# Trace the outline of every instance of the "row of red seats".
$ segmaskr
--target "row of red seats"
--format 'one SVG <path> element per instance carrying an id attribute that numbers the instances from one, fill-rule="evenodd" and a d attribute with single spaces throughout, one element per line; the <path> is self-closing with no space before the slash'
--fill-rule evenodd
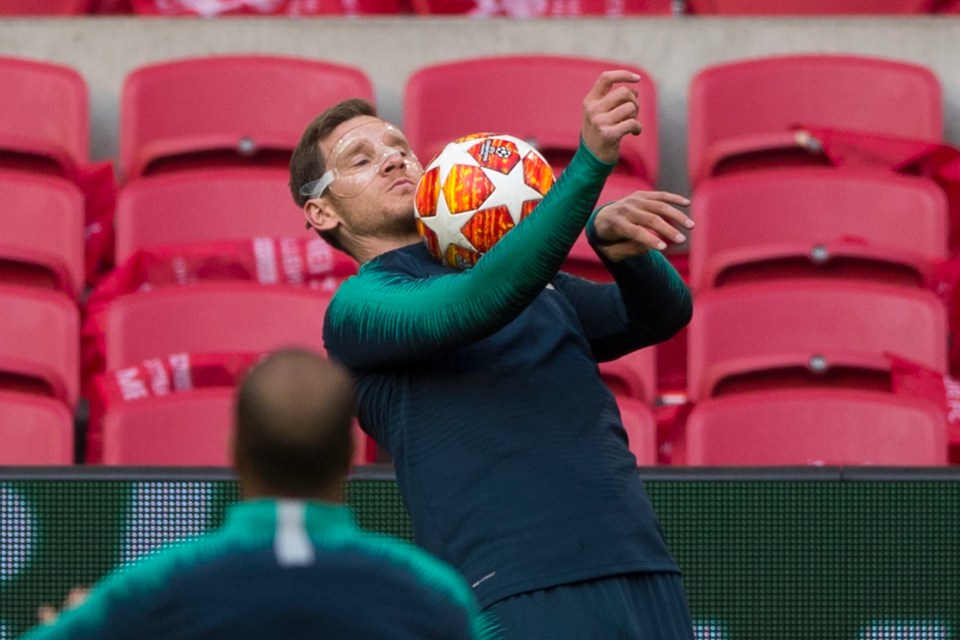
<path id="1" fill-rule="evenodd" d="M 960 0 L 613 0 L 310 0 L 44 0 L 0 0 L 0 15 L 51 15 L 120 14 L 184 16 L 285 15 L 296 17 L 334 15 L 387 15 L 394 14 L 504 16 L 524 18 L 550 16 L 585 16 L 742 15 L 913 15 L 960 12 Z"/>
<path id="2" fill-rule="evenodd" d="M 373 98 L 370 83 L 359 71 L 312 61 L 241 57 L 214 58 L 157 65 L 134 72 L 125 84 L 120 165 L 123 182 L 116 214 L 117 260 L 121 267 L 112 273 L 115 298 L 104 294 L 105 279 L 90 298 L 104 303 L 89 335 L 105 344 L 99 347 L 103 360 L 93 373 L 118 379 L 119 374 L 175 352 L 254 353 L 294 339 L 319 349 L 317 324 L 329 289 L 318 275 L 345 276 L 349 269 L 339 273 L 291 268 L 286 284 L 313 282 L 317 288 L 293 293 L 289 287 L 262 287 L 263 282 L 276 283 L 291 263 L 309 264 L 308 253 L 274 263 L 270 280 L 247 258 L 212 255 L 211 244 L 274 235 L 304 238 L 301 218 L 286 192 L 286 172 L 281 166 L 305 123 L 324 106 L 350 94 Z M 739 233 L 729 234 L 735 244 L 751 229 L 765 227 L 769 233 L 730 251 L 730 240 L 715 272 L 737 272 L 731 265 L 765 262 L 754 258 L 766 242 L 767 263 L 773 249 L 792 242 L 794 250 L 828 229 L 831 250 L 840 244 L 865 248 L 875 263 L 888 263 L 884 256 L 902 256 L 913 250 L 942 256 L 946 215 L 942 194 L 928 181 L 875 173 L 803 168 L 803 172 L 761 173 L 775 160 L 768 155 L 763 163 L 732 161 L 715 152 L 704 176 L 696 182 L 694 215 L 700 226 L 691 243 L 690 270 L 697 296 L 697 314 L 705 307 L 700 266 L 711 262 L 697 257 L 697 247 L 707 249 L 729 227 L 737 228 L 733 217 L 713 226 L 718 231 L 703 235 L 704 224 L 716 216 L 731 216 L 743 209 L 753 209 L 756 219 L 742 218 Z M 942 132 L 939 86 L 928 70 L 913 65 L 845 56 L 799 56 L 738 63 L 706 70 L 694 83 L 718 84 L 737 65 L 746 76 L 761 71 L 767 82 L 752 85 L 746 96 L 736 92 L 699 90 L 697 94 L 706 115 L 724 123 L 723 113 L 743 113 L 749 107 L 760 109 L 757 117 L 730 118 L 728 124 L 703 139 L 737 159 L 769 151 L 771 140 L 787 150 L 774 158 L 788 167 L 801 149 L 804 162 L 810 158 L 809 145 L 797 146 L 791 122 L 816 122 L 839 128 L 868 121 L 877 133 L 902 132 L 938 139 Z M 467 131 L 503 129 L 537 141 L 559 169 L 576 138 L 576 123 L 580 97 L 607 61 L 525 56 L 457 62 L 426 68 L 411 77 L 404 103 L 404 126 L 416 148 L 422 151 Z M 945 371 L 943 359 L 931 354 L 945 353 L 946 325 L 926 306 L 908 300 L 889 304 L 893 315 L 874 311 L 880 298 L 827 290 L 827 310 L 838 302 L 865 302 L 866 306 L 853 306 L 847 315 L 873 321 L 844 331 L 828 325 L 826 334 L 809 330 L 831 316 L 820 307 L 814 323 L 797 322 L 799 313 L 782 313 L 784 330 L 773 332 L 791 346 L 788 356 L 806 358 L 818 347 L 832 365 L 837 350 L 859 340 L 859 331 L 878 338 L 859 347 L 859 359 L 838 360 L 860 365 L 864 354 L 887 350 L 922 361 L 934 371 Z M 13 188 L 44 180 L 74 194 L 50 206 L 54 217 L 83 202 L 74 184 L 86 160 L 86 138 L 65 127 L 50 139 L 28 134 L 51 129 L 57 117 L 46 115 L 42 129 L 28 119 L 41 115 L 40 104 L 30 106 L 3 139 L 13 177 L 6 182 Z M 680 442 L 652 420 L 653 407 L 664 386 L 650 350 L 639 354 L 636 361 L 604 365 L 603 371 L 619 395 L 639 461 L 663 458 L 657 447 Z M 645 133 L 624 149 L 624 163 L 607 189 L 610 196 L 657 183 L 655 86 L 649 73 L 642 69 Z M 724 353 L 698 347 L 690 350 L 691 371 L 702 364 L 694 359 L 719 352 L 728 370 L 739 361 L 750 361 L 757 372 L 774 369 L 770 356 L 783 357 L 774 341 L 765 342 L 767 353 L 744 354 L 738 338 L 760 330 L 736 331 L 738 323 L 700 322 L 696 317 L 691 329 L 731 326 Z M 38 321 L 39 314 L 16 313 L 22 334 L 1 344 L 28 345 L 31 357 L 43 352 L 35 345 L 56 335 L 76 336 L 76 319 L 62 331 Z M 61 363 L 69 381 L 77 361 L 54 354 L 31 371 L 21 368 L 25 353 L 12 353 L 9 370 L 23 378 L 54 379 L 43 375 Z M 845 210 L 828 208 L 838 202 L 852 212 L 873 195 L 879 195 L 871 209 L 889 203 L 889 214 L 871 212 L 887 224 L 867 224 L 864 216 L 842 216 Z M 246 303 L 278 309 L 289 308 L 278 300 L 287 295 L 304 300 L 302 315 L 290 309 L 271 320 L 238 305 Z M 512 90 L 528 99 L 512 103 L 510 110 L 496 109 L 498 92 L 484 91 L 484 87 L 503 88 L 504 77 L 518 83 Z M 212 449 L 169 429 L 161 439 L 195 453 Z M 143 251 L 153 251 L 147 263 L 131 281 L 120 287 L 115 281 Z M 909 226 L 924 229 L 915 248 L 906 234 L 887 233 L 904 227 L 896 217 L 909 208 Z M 417 106 L 436 104 L 435 94 L 464 97 L 466 103 L 439 112 Z M 880 94 L 890 102 L 882 106 L 870 92 L 867 106 L 856 86 L 874 86 L 883 79 L 887 89 Z M 135 412 L 143 422 L 150 413 L 146 402 L 113 406 L 114 416 Z M 59 388 L 68 407 L 75 406 L 79 384 L 49 384 L 52 396 Z M 230 81 L 232 72 L 245 74 L 244 95 L 270 96 L 270 100 L 251 102 L 236 95 L 239 85 Z M 791 202 L 796 210 L 784 212 L 795 224 L 779 225 L 768 210 Z M 683 432 L 687 457 L 673 459 L 697 462 L 694 432 Z M 903 317 L 926 318 L 914 342 L 905 339 L 917 328 L 903 326 Z M 42 198 L 40 191 L 22 196 L 24 219 Z M 728 309 L 751 308 L 757 321 L 768 317 L 764 304 L 749 305 L 742 301 Z M 62 104 L 78 113 L 84 99 L 70 100 L 68 81 L 57 89 L 66 94 Z M 230 285 L 202 283 L 171 287 L 209 278 L 248 280 Z M 45 242 L 60 223 L 48 217 L 47 228 L 26 224 L 26 228 L 42 229 Z M 690 424 L 699 424 L 706 411 L 701 402 L 690 415 Z M 200 250 L 181 247 L 163 253 L 163 246 L 201 242 Z M 863 111 L 893 111 L 889 121 L 881 117 L 865 118 Z M 248 91 L 251 79 L 263 80 L 264 91 Z M 140 450 L 158 454 L 163 450 L 156 442 Z M 804 298 L 808 310 L 818 308 L 815 296 Z M 572 259 L 568 266 L 572 271 L 590 265 Z M 309 69 L 320 74 L 314 82 L 303 80 Z M 8 254 L 11 262 L 27 263 L 22 254 Z M 112 455 L 109 442 L 102 441 L 104 460 Z M 40 265 L 56 263 L 56 253 L 38 261 Z M 265 327 L 296 330 L 271 335 Z M 849 90 L 839 94 L 830 88 L 838 83 Z M 285 99 L 281 88 L 291 85 L 291 99 Z M 735 196 L 745 191 L 754 195 L 738 202 Z M 925 254 L 906 264 L 922 266 Z M 729 284 L 729 275 L 717 278 L 714 284 Z M 790 322 L 807 332 L 790 333 Z M 35 70 L 37 65 L 23 62 L 20 69 Z M 64 74 L 77 87 L 77 75 Z M 824 85 L 820 92 L 812 85 L 819 79 Z M 303 86 L 315 89 L 316 94 L 304 94 Z M 209 111 L 188 112 L 203 104 Z M 195 262 L 198 255 L 207 255 L 208 261 Z M 103 437 L 111 420 L 105 415 Z M 35 89 L 12 94 L 31 96 Z M 713 173 L 736 173 L 720 179 Z M 177 398 L 187 401 L 195 396 L 183 394 Z M 24 162 L 25 157 L 50 162 Z M 92 326 L 88 305 L 86 327 Z M 156 402 L 175 404 L 168 397 Z M 779 75 L 770 69 L 782 64 Z M 335 74 L 336 83 L 323 74 Z M 110 218 L 102 226 L 114 226 Z M 158 431 L 145 429 L 156 438 Z M 535 81 L 546 83 L 538 90 Z"/>

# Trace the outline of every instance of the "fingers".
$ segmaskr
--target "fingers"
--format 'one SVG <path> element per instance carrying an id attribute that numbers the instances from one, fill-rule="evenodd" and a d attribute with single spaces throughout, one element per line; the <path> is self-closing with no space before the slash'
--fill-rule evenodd
<path id="1" fill-rule="evenodd" d="M 588 94 L 586 99 L 599 99 L 608 94 L 613 86 L 619 83 L 636 83 L 641 79 L 639 75 L 633 72 L 625 70 L 609 70 L 601 73 L 594 85 Z"/>
<path id="2" fill-rule="evenodd" d="M 615 162 L 619 155 L 620 140 L 626 135 L 635 135 L 641 133 L 641 126 L 637 118 L 639 106 L 636 87 L 623 83 L 636 83 L 640 78 L 636 73 L 623 70 L 615 70 L 602 73 L 583 101 L 583 114 L 582 137 L 585 144 L 598 158 L 606 162 Z"/>
<path id="3" fill-rule="evenodd" d="M 678 229 L 692 229 L 695 223 L 677 206 L 687 206 L 690 202 L 687 198 L 668 192 L 636 192 L 626 198 L 603 208 L 595 221 L 595 229 L 599 238 L 609 247 L 608 255 L 614 253 L 625 256 L 634 255 L 648 249 L 665 250 L 670 243 L 681 244 L 687 240 L 687 235 Z"/>

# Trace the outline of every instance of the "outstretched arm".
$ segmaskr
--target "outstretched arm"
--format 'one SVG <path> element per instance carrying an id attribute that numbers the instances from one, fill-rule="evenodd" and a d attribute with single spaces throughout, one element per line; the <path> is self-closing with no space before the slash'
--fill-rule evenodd
<path id="1" fill-rule="evenodd" d="M 352 368 L 384 366 L 474 341 L 492 334 L 518 315 L 555 275 L 588 218 L 606 178 L 618 156 L 620 139 L 625 135 L 640 133 L 635 89 L 622 83 L 636 82 L 637 76 L 627 71 L 604 72 L 584 100 L 580 148 L 571 163 L 534 212 L 492 248 L 472 269 L 424 280 L 377 271 L 377 259 L 363 266 L 358 276 L 345 282 L 329 307 L 323 332 L 329 353 Z"/>

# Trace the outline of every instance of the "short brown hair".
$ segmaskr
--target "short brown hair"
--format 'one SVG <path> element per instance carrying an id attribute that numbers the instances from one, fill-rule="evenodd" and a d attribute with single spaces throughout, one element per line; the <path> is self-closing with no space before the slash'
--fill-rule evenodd
<path id="1" fill-rule="evenodd" d="M 314 352 L 302 349 L 286 349 L 272 353 L 250 370 L 239 387 L 235 407 L 235 459 L 241 483 L 247 480 L 279 497 L 305 498 L 341 482 L 349 470 L 354 446 L 351 425 L 355 406 L 352 377 L 345 369 Z"/>
<path id="2" fill-rule="evenodd" d="M 310 197 L 299 194 L 302 186 L 321 177 L 326 169 L 326 162 L 318 144 L 342 123 L 359 116 L 378 116 L 375 107 L 367 101 L 359 98 L 354 98 L 342 101 L 324 111 L 308 125 L 291 157 L 290 166 L 290 188 L 295 202 L 302 208 Z"/>
<path id="3" fill-rule="evenodd" d="M 290 164 L 290 179 L 289 186 L 295 203 L 302 208 L 310 198 L 301 194 L 300 190 L 304 185 L 321 177 L 326 170 L 326 161 L 318 144 L 342 123 L 359 116 L 378 116 L 375 107 L 368 101 L 358 98 L 343 100 L 326 110 L 313 120 L 304 132 L 291 157 Z M 332 233 L 318 231 L 319 235 L 336 248 L 343 249 Z"/>

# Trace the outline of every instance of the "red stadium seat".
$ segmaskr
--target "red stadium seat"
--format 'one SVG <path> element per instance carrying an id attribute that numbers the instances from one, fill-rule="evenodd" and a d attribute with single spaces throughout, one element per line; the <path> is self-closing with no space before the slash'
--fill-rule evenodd
<path id="1" fill-rule="evenodd" d="M 142 360 L 174 353 L 260 352 L 288 346 L 300 346 L 323 352 L 322 323 L 330 296 L 300 287 L 233 282 L 206 282 L 178 287 L 167 287 L 118 297 L 106 307 L 104 319 L 105 370 L 114 370 L 139 364 Z"/>
<path id="2" fill-rule="evenodd" d="M 11 465 L 68 465 L 73 463 L 74 433 L 74 423 L 73 412 L 61 401 L 34 395 L 0 390 L 0 466 Z"/>
<path id="3" fill-rule="evenodd" d="M 159 171 L 212 166 L 261 164 L 286 167 L 305 127 L 325 109 L 343 99 L 357 97 L 373 100 L 372 84 L 365 73 L 357 68 L 317 60 L 265 55 L 220 55 L 163 62 L 138 67 L 125 78 L 122 91 L 119 163 L 123 181 Z"/>
<path id="4" fill-rule="evenodd" d="M 600 363 L 599 367 L 601 376 L 617 397 L 629 397 L 652 405 L 657 401 L 656 347 L 649 347 L 628 354 L 616 360 Z"/>
<path id="5" fill-rule="evenodd" d="M 119 404 L 103 417 L 103 464 L 118 465 L 230 466 L 229 441 L 233 416 L 234 389 L 229 387 L 199 389 L 185 393 L 173 394 Z"/>
<path id="6" fill-rule="evenodd" d="M 746 15 L 859 15 L 922 14 L 931 12 L 934 0 L 687 0 L 687 12 L 695 14 Z"/>
<path id="7" fill-rule="evenodd" d="M 854 390 L 805 389 L 747 393 L 705 400 L 694 407 L 686 421 L 686 464 L 754 466 L 773 465 L 848 465 L 937 466 L 947 464 L 947 429 L 945 416 L 933 403 L 884 393 Z"/>
<path id="8" fill-rule="evenodd" d="M 13 57 L 0 57 L 0 82 L 4 97 L 0 102 L 0 167 L 51 173 L 73 177 L 77 169 L 89 161 L 89 124 L 88 89 L 84 79 L 79 72 L 67 66 Z"/>
<path id="9" fill-rule="evenodd" d="M 909 139 L 941 141 L 943 133 L 941 85 L 936 75 L 926 66 L 887 59 L 835 54 L 775 56 L 722 63 L 702 69 L 691 81 L 688 98 L 688 163 L 691 183 L 695 186 L 705 177 L 739 170 L 803 164 L 826 164 L 826 159 L 818 153 L 812 153 L 790 128 L 800 125 L 816 126 L 895 136 Z"/>
<path id="10" fill-rule="evenodd" d="M 632 397 L 617 396 L 617 403 L 621 413 L 622 422 L 627 433 L 629 448 L 636 458 L 638 466 L 652 466 L 657 464 L 658 453 L 657 448 L 657 430 L 656 419 L 652 409 L 647 403 Z"/>
<path id="11" fill-rule="evenodd" d="M 503 16 L 521 18 L 574 16 L 597 16 L 614 17 L 632 15 L 669 15 L 673 13 L 673 0 L 551 0 L 544 2 L 515 2 L 508 0 L 421 0 L 412 0 L 413 9 L 417 14 L 430 15 L 467 14 L 479 17 Z"/>
<path id="12" fill-rule="evenodd" d="M 20 391 L 28 391 L 56 398 L 72 409 L 77 406 L 79 395 L 79 311 L 76 303 L 61 293 L 36 288 L 2 284 L 0 288 L 0 359 L 0 387 Z"/>
<path id="13" fill-rule="evenodd" d="M 600 199 L 601 203 L 619 199 L 637 190 L 650 189 L 658 177 L 657 89 L 651 74 L 644 69 L 623 62 L 548 55 L 508 55 L 465 59 L 421 67 L 412 74 L 406 84 L 403 97 L 404 131 L 425 165 L 451 141 L 466 134 L 481 132 L 507 133 L 531 141 L 559 174 L 569 161 L 578 146 L 582 100 L 600 72 L 613 68 L 631 69 L 640 75 L 640 119 L 645 129 L 640 136 L 628 136 L 622 140 L 620 166 L 608 179 Z M 571 252 L 563 270 L 592 280 L 608 282 L 612 279 L 582 236 Z M 515 96 L 510 100 L 501 99 L 503 95 Z"/>
<path id="14" fill-rule="evenodd" d="M 408 78 L 403 95 L 404 131 L 425 165 L 449 142 L 466 134 L 485 132 L 507 133 L 531 141 L 545 156 L 557 172 L 562 169 L 578 146 L 582 100 L 601 72 L 612 68 L 630 69 L 641 75 L 639 118 L 645 128 L 642 135 L 625 137 L 621 145 L 621 166 L 609 182 L 609 194 L 646 188 L 656 183 L 658 172 L 657 95 L 653 78 L 646 70 L 626 63 L 577 57 L 538 55 L 509 55 L 467 59 L 421 67 Z"/>
<path id="15" fill-rule="evenodd" d="M 692 401 L 759 388 L 808 385 L 853 386 L 890 390 L 888 352 L 943 372 L 947 371 L 947 320 L 945 307 L 933 292 L 894 285 L 808 278 L 745 284 L 705 290 L 697 298 L 688 332 L 688 396 Z"/>
<path id="16" fill-rule="evenodd" d="M 234 0 L 215 0 L 198 3 L 194 0 L 132 0 L 133 9 L 138 15 L 153 16 L 191 16 L 195 17 L 242 16 L 276 16 L 285 15 L 293 17 L 384 14 L 404 13 L 405 4 L 399 0 L 282 0 L 270 2 L 243 2 L 239 3 Z"/>
<path id="17" fill-rule="evenodd" d="M 875 172 L 813 168 L 803 168 L 771 172 L 747 172 L 706 180 L 698 187 L 690 213 L 698 223 L 690 244 L 690 278 L 694 291 L 759 279 L 771 280 L 792 276 L 858 278 L 923 287 L 933 261 L 947 257 L 948 213 L 944 193 L 930 180 Z"/>
<path id="18" fill-rule="evenodd" d="M 119 191 L 116 213 L 116 262 L 121 264 L 139 249 L 193 243 L 237 240 L 268 236 L 311 237 L 313 233 L 304 229 L 304 215 L 292 200 L 288 184 L 288 171 L 277 168 L 240 168 L 206 169 L 180 173 L 161 174 L 146 180 L 132 181 Z"/>
<path id="19" fill-rule="evenodd" d="M 102 441 L 102 463 L 108 465 L 231 466 L 229 442 L 233 428 L 235 387 L 216 387 L 199 389 L 116 404 L 104 415 Z M 355 444 L 354 464 L 367 464 L 369 441 L 354 421 L 353 428 Z"/>
<path id="20" fill-rule="evenodd" d="M 0 280 L 7 284 L 20 284 L 36 286 L 62 291 L 74 299 L 80 299 L 84 284 L 84 199 L 82 194 L 71 182 L 50 176 L 25 174 L 0 170 L 0 201 L 4 202 L 0 222 L 4 232 L 0 237 Z"/>
<path id="21" fill-rule="evenodd" d="M 65 15 L 78 15 L 87 13 L 91 5 L 91 0 L 0 0 L 0 16 L 42 16 Z"/>

